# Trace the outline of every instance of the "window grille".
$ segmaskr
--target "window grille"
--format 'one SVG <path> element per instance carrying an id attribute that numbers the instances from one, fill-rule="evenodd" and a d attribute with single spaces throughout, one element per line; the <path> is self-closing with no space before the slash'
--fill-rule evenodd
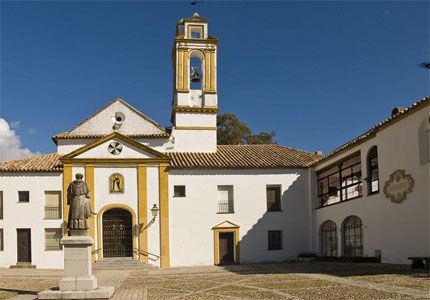
<path id="1" fill-rule="evenodd" d="M 61 210 L 61 192 L 59 191 L 45 191 L 45 219 L 61 219 L 62 215 Z"/>
<path id="2" fill-rule="evenodd" d="M 21 202 L 29 202 L 29 191 L 18 191 L 18 201 Z"/>
<path id="3" fill-rule="evenodd" d="M 321 255 L 324 256 L 334 257 L 337 256 L 338 239 L 337 236 L 337 228 L 336 223 L 330 220 L 326 220 L 320 227 L 320 239 Z"/>
<path id="4" fill-rule="evenodd" d="M 343 246 L 343 255 L 349 257 L 359 257 L 363 256 L 363 227 L 362 222 L 360 218 L 356 216 L 349 216 L 344 220 L 342 228 Z"/>
<path id="5" fill-rule="evenodd" d="M 0 251 L 3 251 L 4 249 L 4 235 L 3 228 L 0 228 Z"/>
<path id="6" fill-rule="evenodd" d="M 268 250 L 282 250 L 282 231 L 278 230 L 271 230 L 273 231 L 268 231 Z"/>
<path id="7" fill-rule="evenodd" d="M 60 228 L 46 228 L 45 231 L 45 250 L 61 250 L 62 248 L 60 241 L 62 237 L 62 229 Z"/>
<path id="8" fill-rule="evenodd" d="M 218 213 L 234 213 L 234 207 L 233 190 L 233 186 L 218 186 Z"/>
<path id="9" fill-rule="evenodd" d="M 376 193 L 379 192 L 379 176 L 378 157 L 377 146 L 373 146 L 369 151 L 367 159 L 368 177 L 367 175 L 368 189 L 368 194 Z"/>

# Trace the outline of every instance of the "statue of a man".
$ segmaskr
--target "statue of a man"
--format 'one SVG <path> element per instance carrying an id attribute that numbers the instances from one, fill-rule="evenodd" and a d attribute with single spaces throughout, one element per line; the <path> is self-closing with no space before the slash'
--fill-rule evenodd
<path id="1" fill-rule="evenodd" d="M 68 186 L 67 193 L 67 204 L 69 205 L 68 226 L 68 230 L 85 230 L 89 228 L 88 218 L 93 214 L 96 214 L 91 210 L 89 198 L 90 200 L 89 192 L 90 192 L 86 183 L 83 179 L 83 175 L 79 173 L 75 175 L 76 179 Z"/>

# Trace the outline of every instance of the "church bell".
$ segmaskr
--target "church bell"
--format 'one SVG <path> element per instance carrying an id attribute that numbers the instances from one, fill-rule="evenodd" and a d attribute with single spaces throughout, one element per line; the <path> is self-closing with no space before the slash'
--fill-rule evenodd
<path id="1" fill-rule="evenodd" d="M 201 80 L 201 76 L 199 72 L 199 68 L 197 67 L 192 67 L 191 69 L 191 73 L 190 78 L 191 82 L 196 83 L 200 82 Z"/>

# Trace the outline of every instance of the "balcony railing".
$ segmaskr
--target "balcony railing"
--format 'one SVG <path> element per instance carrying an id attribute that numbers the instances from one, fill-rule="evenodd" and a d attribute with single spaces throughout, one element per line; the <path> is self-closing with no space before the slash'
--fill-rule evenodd
<path id="1" fill-rule="evenodd" d="M 233 208 L 233 204 L 231 203 L 218 203 L 218 213 L 234 213 Z"/>
<path id="2" fill-rule="evenodd" d="M 61 208 L 58 206 L 45 206 L 45 219 L 61 219 Z"/>

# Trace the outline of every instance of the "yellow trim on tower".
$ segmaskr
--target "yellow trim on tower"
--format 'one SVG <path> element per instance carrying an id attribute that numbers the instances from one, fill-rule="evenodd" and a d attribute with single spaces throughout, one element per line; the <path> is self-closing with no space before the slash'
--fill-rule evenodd
<path id="1" fill-rule="evenodd" d="M 210 51 L 211 68 L 210 71 L 210 87 L 208 90 L 212 92 L 216 91 L 215 80 L 216 75 L 215 56 L 215 51 Z"/>
<path id="2" fill-rule="evenodd" d="M 211 63 L 212 63 L 210 59 L 210 55 L 208 51 L 205 51 L 205 70 L 204 79 L 205 77 L 204 89 L 205 91 L 209 91 L 210 89 L 210 79 L 211 75 L 210 70 Z"/>
<path id="3" fill-rule="evenodd" d="M 240 255 L 239 226 L 231 222 L 227 221 L 219 224 L 212 228 L 214 235 L 214 264 L 216 265 L 220 264 L 219 253 L 219 233 L 228 232 L 232 232 L 234 235 L 235 248 L 234 251 L 234 260 L 235 264 L 240 263 Z M 219 225 L 221 225 L 225 223 L 228 223 L 232 225 L 231 227 L 225 227 Z"/>
<path id="4" fill-rule="evenodd" d="M 85 180 L 87 184 L 90 191 L 90 205 L 91 209 L 95 210 L 95 198 L 94 200 L 95 195 L 94 186 L 95 188 L 94 179 L 94 165 L 92 164 L 86 164 L 85 167 Z M 88 232 L 90 237 L 95 241 L 95 221 L 93 216 L 92 215 L 89 219 L 89 227 Z M 93 261 L 96 261 L 95 244 L 94 242 L 92 246 L 91 245 L 92 255 Z"/>
<path id="5" fill-rule="evenodd" d="M 69 185 L 72 181 L 72 165 L 70 164 L 64 164 L 63 167 L 63 219 L 63 235 L 67 235 L 68 233 L 67 226 L 69 210 L 69 206 L 67 203 L 67 190 Z"/>
<path id="6" fill-rule="evenodd" d="M 184 79 L 183 88 L 184 90 L 188 90 L 190 88 L 189 85 L 189 51 L 185 51 L 184 56 L 184 62 L 183 66 L 184 70 Z"/>
<path id="7" fill-rule="evenodd" d="M 173 108 L 173 112 L 178 112 L 197 113 L 217 113 L 218 111 L 218 107 L 214 106 L 196 107 L 191 107 L 182 105 L 180 106 L 174 106 Z"/>
<path id="8" fill-rule="evenodd" d="M 177 69 L 178 74 L 177 79 L 178 80 L 177 84 L 178 90 L 182 90 L 184 89 L 183 86 L 183 51 L 181 50 L 179 50 L 177 60 L 178 58 L 177 65 Z"/>
<path id="9" fill-rule="evenodd" d="M 119 208 L 124 209 L 128 211 L 132 214 L 132 230 L 133 230 L 132 234 L 133 238 L 132 237 L 133 243 L 133 258 L 137 260 L 137 254 L 135 250 L 136 247 L 137 249 L 138 242 L 137 235 L 135 230 L 136 226 L 136 214 L 134 210 L 130 207 L 128 205 L 122 204 L 110 204 L 103 207 L 98 211 L 97 220 L 97 231 L 98 253 L 98 260 L 104 259 L 103 258 L 102 235 L 102 217 L 104 212 L 112 208 Z"/>
<path id="10" fill-rule="evenodd" d="M 138 177 L 138 214 L 139 246 L 139 250 L 148 253 L 148 230 L 144 227 L 147 226 L 147 166 L 144 164 L 139 164 L 137 168 Z M 145 263 L 148 263 L 148 256 L 141 253 L 143 252 L 139 252 L 139 260 Z"/>
<path id="11" fill-rule="evenodd" d="M 160 206 L 159 204 L 160 213 L 159 211 L 160 217 L 159 221 L 160 223 L 160 264 L 161 268 L 170 268 L 169 231 L 169 210 L 168 187 L 168 164 L 159 163 L 159 196 Z"/>

